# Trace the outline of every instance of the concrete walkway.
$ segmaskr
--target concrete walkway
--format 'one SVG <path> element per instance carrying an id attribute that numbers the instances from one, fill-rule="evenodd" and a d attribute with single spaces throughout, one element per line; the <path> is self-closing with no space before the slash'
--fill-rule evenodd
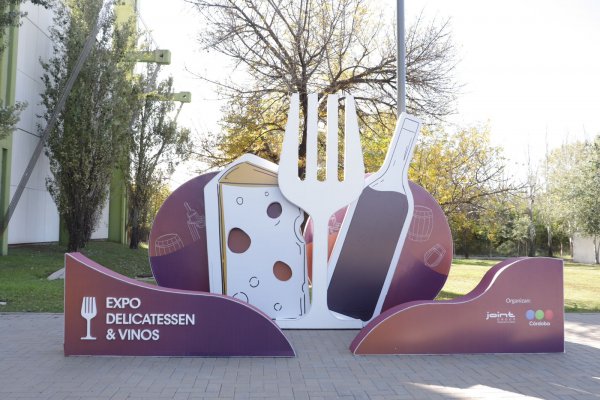
<path id="1" fill-rule="evenodd" d="M 298 353 L 298 358 L 282 359 L 143 358 L 139 357 L 64 357 L 62 352 L 63 318 L 62 314 L 0 314 L 0 399 L 202 399 L 275 398 L 312 399 L 354 398 L 365 399 L 600 399 L 600 314 L 566 314 L 566 354 L 421 356 L 382 356 L 355 357 L 346 349 L 357 331 L 286 331 Z"/>

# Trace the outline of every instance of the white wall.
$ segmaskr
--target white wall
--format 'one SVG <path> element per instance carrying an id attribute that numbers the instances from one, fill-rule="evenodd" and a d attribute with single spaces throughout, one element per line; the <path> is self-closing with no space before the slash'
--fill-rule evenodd
<path id="1" fill-rule="evenodd" d="M 43 121 L 36 116 L 43 112 L 40 95 L 44 89 L 41 79 L 43 71 L 38 59 L 47 60 L 52 54 L 52 43 L 47 29 L 52 25 L 52 12 L 27 1 L 20 9 L 28 13 L 19 29 L 16 81 L 16 101 L 27 102 L 27 107 L 22 112 L 16 129 L 13 134 L 13 140 L 11 174 L 11 199 L 39 140 L 37 125 Z M 35 167 L 9 224 L 8 237 L 8 244 L 59 241 L 59 217 L 55 204 L 46 189 L 46 178 L 50 175 L 49 162 L 46 156 L 42 153 Z M 108 210 L 105 206 L 99 226 L 92 236 L 94 239 L 108 238 Z"/>
<path id="2" fill-rule="evenodd" d="M 97 226 L 95 230 L 91 235 L 91 239 L 106 239 L 108 238 L 109 204 L 109 196 L 107 196 L 107 200 L 102 210 L 102 213 Z"/>
<path id="3" fill-rule="evenodd" d="M 42 74 L 39 58 L 47 60 L 51 54 L 51 41 L 48 35 L 48 28 L 52 22 L 52 15 L 50 11 L 26 2 L 21 9 L 29 14 L 23 20 L 19 30 L 16 81 L 16 101 L 27 102 L 27 108 L 21 113 L 21 117 L 13 136 L 11 176 L 11 197 L 12 197 L 29 161 L 35 147 L 39 140 L 36 125 L 40 121 L 36 116 L 42 113 L 39 94 L 43 91 L 43 85 L 40 78 Z M 49 173 L 49 164 L 46 156 L 42 155 L 38 160 L 9 225 L 8 236 L 8 244 L 57 241 L 59 233 L 59 220 L 56 207 L 45 186 L 45 181 Z"/>
<path id="4" fill-rule="evenodd" d="M 595 263 L 595 258 L 593 238 L 576 234 L 574 237 L 573 246 L 573 260 L 576 262 L 587 263 L 591 264 Z"/>

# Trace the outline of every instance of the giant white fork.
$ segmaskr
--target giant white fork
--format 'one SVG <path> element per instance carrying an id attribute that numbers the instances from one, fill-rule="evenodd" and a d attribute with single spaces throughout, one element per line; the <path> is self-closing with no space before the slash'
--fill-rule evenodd
<path id="1" fill-rule="evenodd" d="M 337 317 L 329 311 L 327 304 L 327 290 L 328 220 L 333 213 L 357 199 L 364 187 L 364 165 L 354 101 L 351 96 L 346 96 L 345 130 L 344 181 L 338 181 L 338 95 L 329 95 L 327 101 L 326 168 L 326 179 L 322 181 L 317 180 L 317 171 L 318 101 L 317 94 L 308 94 L 306 177 L 301 181 L 298 176 L 299 116 L 299 94 L 292 94 L 284 140 L 281 153 L 278 176 L 280 190 L 288 200 L 306 211 L 313 219 L 313 243 L 312 298 L 310 310 L 300 319 L 276 321 L 283 328 L 315 328 L 319 329 L 346 328 L 362 328 L 362 321 L 354 319 Z"/>

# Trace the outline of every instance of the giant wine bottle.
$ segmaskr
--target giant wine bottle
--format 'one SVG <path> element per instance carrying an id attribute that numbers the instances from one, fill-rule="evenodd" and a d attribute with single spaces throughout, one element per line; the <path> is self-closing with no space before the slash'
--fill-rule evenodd
<path id="1" fill-rule="evenodd" d="M 399 119 L 384 163 L 380 170 L 366 179 L 366 186 L 358 200 L 349 206 L 329 261 L 328 307 L 332 311 L 353 318 L 369 321 L 380 313 L 405 241 L 413 212 L 414 204 L 408 181 L 408 169 L 420 127 L 420 121 L 415 117 L 402 113 Z"/>

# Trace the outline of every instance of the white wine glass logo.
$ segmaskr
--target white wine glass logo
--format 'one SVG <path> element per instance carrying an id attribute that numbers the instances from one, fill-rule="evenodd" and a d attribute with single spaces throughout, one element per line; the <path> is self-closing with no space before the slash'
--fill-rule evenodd
<path id="1" fill-rule="evenodd" d="M 87 326 L 86 336 L 81 338 L 83 340 L 96 340 L 96 338 L 91 336 L 91 321 L 97 314 L 96 297 L 83 297 L 81 312 L 81 315 L 85 320 L 86 318 Z"/>

